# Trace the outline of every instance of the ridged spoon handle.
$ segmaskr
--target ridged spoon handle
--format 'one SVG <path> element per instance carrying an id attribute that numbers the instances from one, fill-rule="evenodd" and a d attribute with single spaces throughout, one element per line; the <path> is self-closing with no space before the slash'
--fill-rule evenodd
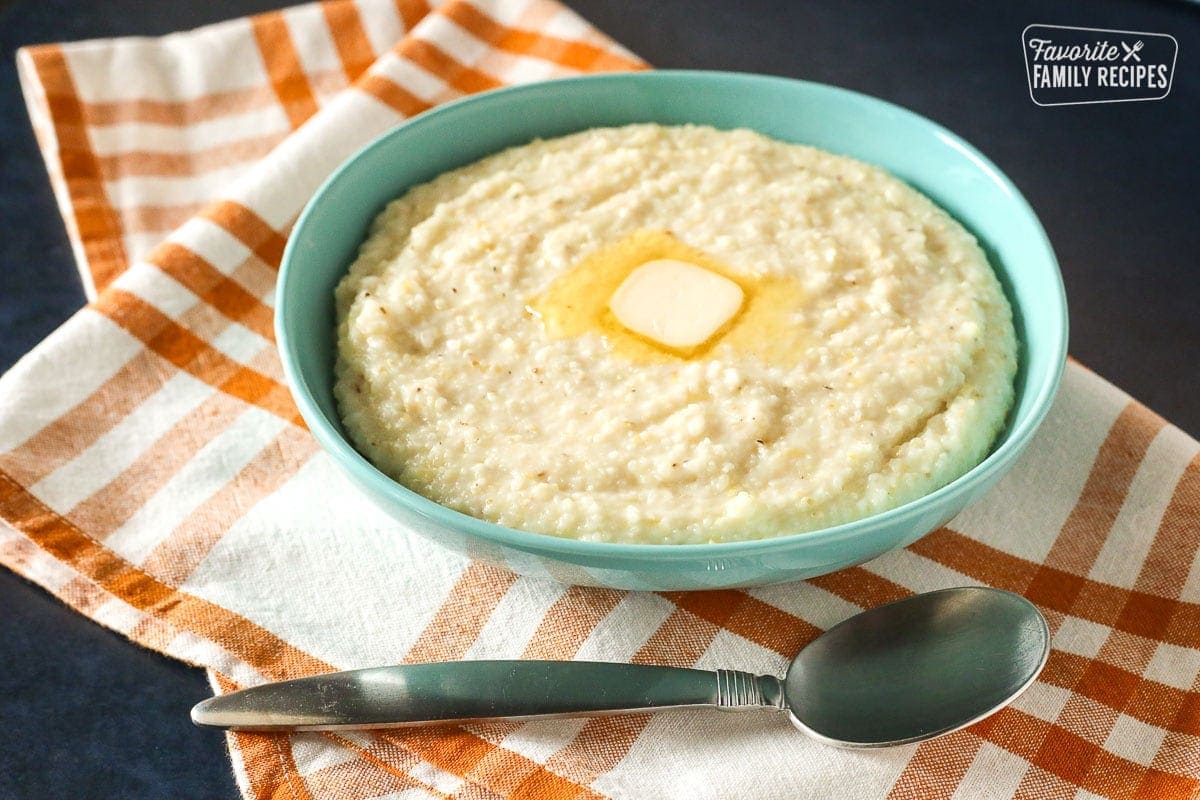
<path id="1" fill-rule="evenodd" d="M 726 709 L 783 707 L 780 679 L 730 670 L 712 671 L 656 666 L 593 662 L 537 661 L 469 661 L 381 667 L 329 674 L 269 684 L 211 698 L 193 707 L 192 719 L 197 725 L 244 730 L 315 730 L 367 727 L 395 727 L 436 723 L 456 723 L 492 719 L 518 720 L 652 711 L 689 706 L 713 706 Z"/>

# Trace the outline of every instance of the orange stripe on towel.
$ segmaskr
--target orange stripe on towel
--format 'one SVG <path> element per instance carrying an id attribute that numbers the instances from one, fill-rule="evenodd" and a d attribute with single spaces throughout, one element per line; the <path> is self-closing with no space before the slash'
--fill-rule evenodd
<path id="1" fill-rule="evenodd" d="M 253 210 L 239 203 L 225 200 L 208 206 L 200 216 L 220 226 L 250 249 L 264 262 L 275 269 L 280 265 L 286 242 L 286 236 L 277 231 L 265 220 Z"/>
<path id="2" fill-rule="evenodd" d="M 594 72 L 645 69 L 645 63 L 617 55 L 601 47 L 580 41 L 559 38 L 534 31 L 504 26 L 470 3 L 452 1 L 439 11 L 476 37 L 499 50 L 514 54 L 533 57 L 583 72 Z"/>
<path id="3" fill-rule="evenodd" d="M 270 12 L 254 16 L 251 20 L 256 42 L 273 89 L 293 129 L 298 127 L 318 111 L 317 102 L 284 18 L 282 12 Z"/>
<path id="4" fill-rule="evenodd" d="M 321 4 L 325 19 L 339 56 L 347 80 L 353 82 L 372 64 L 376 56 L 372 48 L 361 17 L 352 0 L 333 0 Z"/>
<path id="5" fill-rule="evenodd" d="M 268 341 L 274 341 L 273 311 L 237 282 L 222 273 L 205 259 L 183 246 L 168 240 L 158 247 L 146 259 L 172 277 L 227 318 L 238 322 Z"/>
<path id="6" fill-rule="evenodd" d="M 294 424 L 303 424 L 287 389 L 275 381 L 231 359 L 139 297 L 121 290 L 111 289 L 98 299 L 93 308 L 107 316 L 172 364 L 232 396 L 262 408 Z"/>
<path id="7" fill-rule="evenodd" d="M 493 89 L 503 85 L 497 78 L 458 61 L 440 48 L 424 40 L 413 38 L 406 38 L 397 49 L 398 53 L 426 70 L 460 92 L 467 94 Z"/>
<path id="8" fill-rule="evenodd" d="M 99 164 L 92 149 L 86 128 L 84 107 L 80 100 L 63 51 L 58 45 L 44 45 L 29 49 L 32 61 L 45 90 L 49 114 L 57 143 L 57 155 L 69 197 L 73 221 L 83 249 L 87 268 L 97 291 L 102 291 L 128 266 L 122 242 L 123 233 L 120 221 L 105 192 Z"/>

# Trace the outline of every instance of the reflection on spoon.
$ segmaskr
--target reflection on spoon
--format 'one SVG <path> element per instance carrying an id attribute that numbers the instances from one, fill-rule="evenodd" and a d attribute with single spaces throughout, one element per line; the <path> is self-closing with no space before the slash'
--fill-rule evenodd
<path id="1" fill-rule="evenodd" d="M 828 744 L 851 747 L 878 747 L 917 742 L 960 729 L 1002 708 L 1034 681 L 1049 654 L 1049 629 L 1037 608 L 1019 595 L 984 587 L 964 587 L 921 594 L 863 612 L 828 630 L 796 656 L 783 679 L 730 670 L 715 671 L 616 663 L 549 661 L 475 661 L 378 667 L 268 684 L 205 700 L 191 710 L 196 725 L 258 731 L 390 727 L 500 719 L 521 720 L 650 711 L 693 706 L 714 706 L 725 710 L 768 709 L 787 712 L 797 728 Z"/>

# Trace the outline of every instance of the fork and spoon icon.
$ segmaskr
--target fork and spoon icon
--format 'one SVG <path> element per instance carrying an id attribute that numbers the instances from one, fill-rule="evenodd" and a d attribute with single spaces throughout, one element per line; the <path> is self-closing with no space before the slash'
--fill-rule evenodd
<path id="1" fill-rule="evenodd" d="M 1142 60 L 1138 54 L 1144 47 L 1144 42 L 1139 40 L 1131 46 L 1126 42 L 1121 42 L 1121 46 L 1125 52 L 1122 62 L 1128 61 L 1131 58 L 1139 62 Z"/>

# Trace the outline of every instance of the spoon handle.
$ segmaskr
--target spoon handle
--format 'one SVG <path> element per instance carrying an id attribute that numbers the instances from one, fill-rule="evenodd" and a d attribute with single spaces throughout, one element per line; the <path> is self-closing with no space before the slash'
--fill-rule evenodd
<path id="1" fill-rule="evenodd" d="M 391 727 L 497 719 L 519 720 L 651 711 L 689 706 L 712 706 L 724 709 L 784 708 L 780 679 L 731 670 L 709 671 L 658 666 L 595 662 L 541 661 L 468 661 L 391 666 L 341 672 L 269 684 L 211 698 L 194 706 L 191 716 L 196 725 L 244 730 L 318 730 L 366 727 Z"/>

